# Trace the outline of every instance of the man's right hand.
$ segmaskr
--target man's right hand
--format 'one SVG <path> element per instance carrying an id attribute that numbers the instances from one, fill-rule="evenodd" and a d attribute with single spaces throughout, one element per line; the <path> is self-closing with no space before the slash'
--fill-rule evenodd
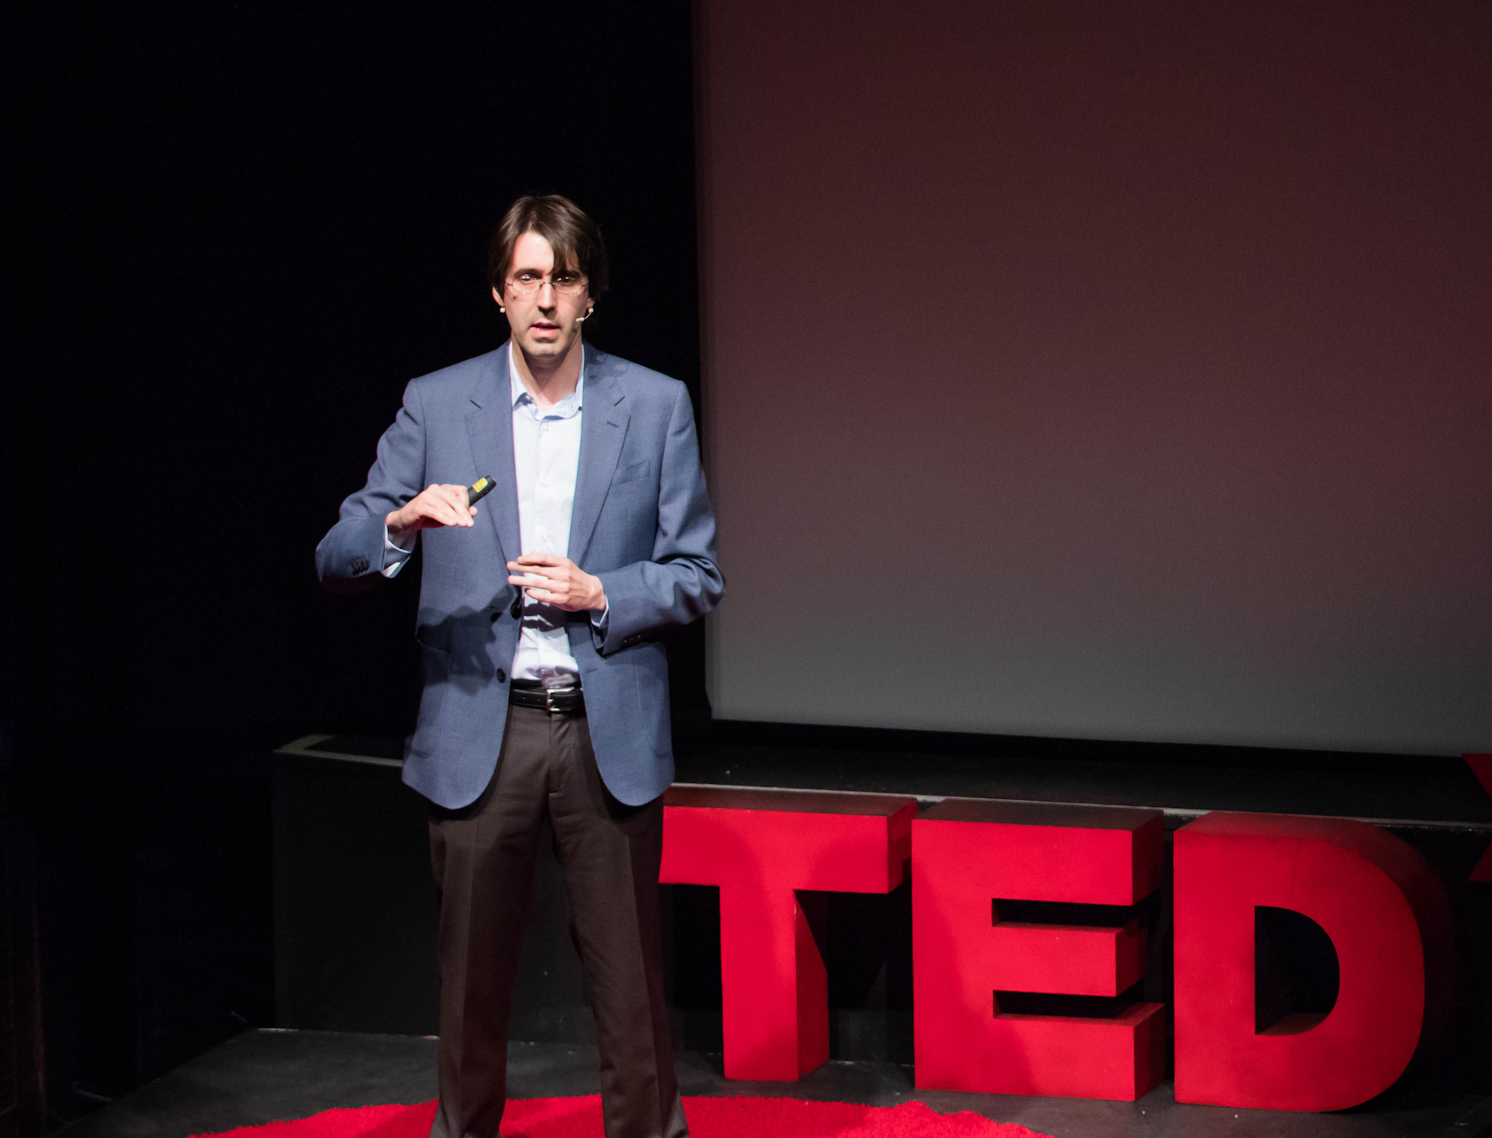
<path id="1" fill-rule="evenodd" d="M 396 545 L 402 545 L 401 539 L 421 529 L 448 526 L 472 526 L 478 508 L 468 505 L 467 487 L 461 485 L 445 484 L 431 484 L 402 507 L 387 514 L 385 520 L 390 540 Z"/>

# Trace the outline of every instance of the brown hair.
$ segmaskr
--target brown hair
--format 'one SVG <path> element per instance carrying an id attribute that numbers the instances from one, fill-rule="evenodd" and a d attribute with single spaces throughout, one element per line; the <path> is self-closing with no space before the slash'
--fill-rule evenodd
<path id="1" fill-rule="evenodd" d="M 598 299 L 608 288 L 607 256 L 600 230 L 596 223 L 574 203 L 560 194 L 520 196 L 507 210 L 493 234 L 489 248 L 488 276 L 491 286 L 502 291 L 516 241 L 525 233 L 534 232 L 547 240 L 554 251 L 555 265 L 577 270 L 587 276 L 589 295 Z"/>

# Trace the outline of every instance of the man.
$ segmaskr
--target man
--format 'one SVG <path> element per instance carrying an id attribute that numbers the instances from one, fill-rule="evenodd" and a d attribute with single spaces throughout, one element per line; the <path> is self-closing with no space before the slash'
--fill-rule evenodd
<path id="1" fill-rule="evenodd" d="M 595 223 L 564 197 L 521 197 L 493 234 L 489 278 L 512 335 L 501 349 L 409 382 L 399 416 L 382 438 L 365 487 L 342 503 L 340 519 L 317 547 L 317 566 L 324 582 L 395 575 L 419 540 L 425 547 L 417 628 L 425 682 L 416 729 L 408 744 L 403 779 L 430 800 L 432 862 L 441 894 L 439 941 L 441 988 L 437 1138 L 497 1138 L 505 1100 L 506 1038 L 522 926 L 529 910 L 536 839 L 548 821 L 571 903 L 574 934 L 599 1032 L 603 1107 L 607 1138 L 676 1138 L 687 1133 L 675 1079 L 662 988 L 657 882 L 662 832 L 661 794 L 673 777 L 665 650 L 650 634 L 698 618 L 718 603 L 725 583 L 715 564 L 715 524 L 699 462 L 691 404 L 683 384 L 584 345 L 580 330 L 607 286 L 605 250 Z M 469 504 L 467 488 L 485 476 L 496 486 L 478 505 Z"/>

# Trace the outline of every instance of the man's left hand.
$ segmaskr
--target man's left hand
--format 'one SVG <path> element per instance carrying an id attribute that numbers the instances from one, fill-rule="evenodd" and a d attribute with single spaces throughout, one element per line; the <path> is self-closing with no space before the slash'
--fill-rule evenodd
<path id="1" fill-rule="evenodd" d="M 602 584 L 599 578 L 586 573 L 565 556 L 529 552 L 506 564 L 510 572 L 509 583 L 521 586 L 530 598 L 569 611 L 604 610 L 607 604 Z"/>

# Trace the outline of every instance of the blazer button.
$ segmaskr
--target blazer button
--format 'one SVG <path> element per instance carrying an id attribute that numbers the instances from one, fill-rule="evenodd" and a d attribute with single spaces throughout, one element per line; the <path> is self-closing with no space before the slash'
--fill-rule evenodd
<path id="1" fill-rule="evenodd" d="M 501 667 L 496 672 L 496 679 L 501 684 L 507 682 L 507 676 L 505 672 Z"/>
<path id="2" fill-rule="evenodd" d="M 520 595 L 515 597 L 510 607 L 510 616 L 515 619 L 519 617 L 521 610 L 521 592 Z"/>

